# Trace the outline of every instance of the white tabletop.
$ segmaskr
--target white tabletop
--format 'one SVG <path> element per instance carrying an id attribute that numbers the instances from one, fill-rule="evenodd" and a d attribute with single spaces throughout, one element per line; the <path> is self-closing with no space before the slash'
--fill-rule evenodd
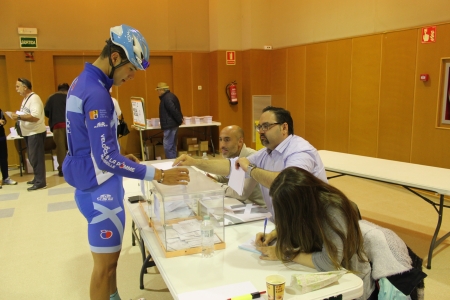
<path id="1" fill-rule="evenodd" d="M 226 227 L 225 232 L 226 249 L 215 251 L 214 257 L 205 259 L 198 254 L 168 258 L 165 257 L 153 231 L 148 225 L 138 204 L 132 204 L 125 200 L 129 211 L 137 227 L 141 229 L 141 235 L 166 284 L 174 298 L 178 300 L 178 295 L 182 293 L 250 281 L 260 291 L 266 290 L 265 283 L 265 277 L 272 274 L 278 274 L 287 278 L 285 299 L 323 299 L 343 293 L 343 299 L 354 299 L 362 295 L 363 289 L 362 279 L 353 274 L 347 273 L 339 280 L 339 284 L 332 285 L 323 289 L 302 295 L 294 295 L 294 290 L 288 287 L 290 283 L 292 274 L 318 271 L 296 264 L 296 270 L 289 269 L 279 261 L 261 261 L 258 254 L 239 249 L 238 245 L 244 243 L 263 230 L 263 221 L 259 221 Z M 129 179 L 124 179 L 125 199 L 129 197 L 140 193 L 140 188 L 137 180 Z M 266 294 L 260 299 L 267 299 Z"/>
<path id="2" fill-rule="evenodd" d="M 320 150 L 319 153 L 326 170 L 373 179 L 416 188 L 433 191 L 440 194 L 446 195 L 450 195 L 450 169 L 441 168 L 404 162 L 390 160 L 343 153 L 324 150 Z"/>
<path id="3" fill-rule="evenodd" d="M 7 136 L 7 140 L 16 140 L 23 139 L 23 137 L 19 136 L 13 136 L 10 134 Z M 46 138 L 47 137 L 53 137 L 53 133 L 51 132 L 47 132 Z"/>
<path id="4" fill-rule="evenodd" d="M 211 121 L 213 122 L 207 123 L 202 123 L 204 122 L 197 124 L 187 124 L 189 125 L 183 124 L 178 127 L 180 128 L 193 128 L 197 127 L 216 126 L 220 126 L 221 124 L 221 122 Z M 141 129 L 138 127 L 135 128 L 138 130 L 149 130 L 162 129 L 160 128 L 162 127 L 158 126 L 146 127 L 146 129 Z"/>

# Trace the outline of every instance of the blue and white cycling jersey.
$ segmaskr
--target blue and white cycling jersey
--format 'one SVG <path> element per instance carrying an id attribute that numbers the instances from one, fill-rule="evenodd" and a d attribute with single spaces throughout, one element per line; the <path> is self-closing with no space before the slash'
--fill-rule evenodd
<path id="1" fill-rule="evenodd" d="M 125 177 L 149 180 L 154 178 L 155 169 L 150 166 L 141 165 L 132 161 L 121 155 L 117 137 L 117 119 L 109 91 L 113 83 L 112 79 L 108 78 L 101 70 L 87 62 L 83 71 L 73 82 L 67 95 L 66 114 L 66 120 L 68 147 L 68 153 L 63 164 L 64 179 L 71 185 L 80 190 L 85 190 L 102 184 L 114 174 Z"/>

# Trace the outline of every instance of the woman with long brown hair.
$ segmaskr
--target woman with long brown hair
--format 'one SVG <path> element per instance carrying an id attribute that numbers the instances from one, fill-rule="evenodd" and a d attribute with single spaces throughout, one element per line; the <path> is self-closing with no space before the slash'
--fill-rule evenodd
<path id="1" fill-rule="evenodd" d="M 288 167 L 279 174 L 271 185 L 270 192 L 273 202 L 276 229 L 265 236 L 264 242 L 262 233 L 258 233 L 256 240 L 259 249 L 262 253 L 261 259 L 270 260 L 280 260 L 284 262 L 295 262 L 322 271 L 328 271 L 343 268 L 353 272 L 364 280 L 364 299 L 368 298 L 375 288 L 370 276 L 371 268 L 363 248 L 364 242 L 358 222 L 359 218 L 358 213 L 352 203 L 341 191 L 317 178 L 307 171 L 296 167 Z M 275 247 L 266 247 L 275 239 L 277 238 Z"/>

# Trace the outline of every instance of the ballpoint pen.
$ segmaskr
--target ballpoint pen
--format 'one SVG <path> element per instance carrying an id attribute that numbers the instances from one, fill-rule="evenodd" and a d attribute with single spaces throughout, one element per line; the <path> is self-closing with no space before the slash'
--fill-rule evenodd
<path id="1" fill-rule="evenodd" d="M 265 236 L 267 221 L 269 219 L 265 218 L 264 225 L 264 230 L 262 240 L 263 243 L 265 240 Z"/>
<path id="2" fill-rule="evenodd" d="M 226 299 L 229 300 L 247 300 L 256 299 L 261 297 L 261 295 L 266 293 L 266 291 L 260 291 L 262 292 L 257 292 L 251 293 L 244 295 L 234 297 Z"/>

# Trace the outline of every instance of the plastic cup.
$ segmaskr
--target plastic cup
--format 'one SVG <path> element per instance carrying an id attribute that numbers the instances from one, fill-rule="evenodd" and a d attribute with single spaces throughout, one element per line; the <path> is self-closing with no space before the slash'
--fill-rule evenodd
<path id="1" fill-rule="evenodd" d="M 285 287 L 285 283 L 286 281 L 284 277 L 279 275 L 270 275 L 266 277 L 266 283 L 268 298 L 270 300 L 282 300 L 284 297 Z"/>

